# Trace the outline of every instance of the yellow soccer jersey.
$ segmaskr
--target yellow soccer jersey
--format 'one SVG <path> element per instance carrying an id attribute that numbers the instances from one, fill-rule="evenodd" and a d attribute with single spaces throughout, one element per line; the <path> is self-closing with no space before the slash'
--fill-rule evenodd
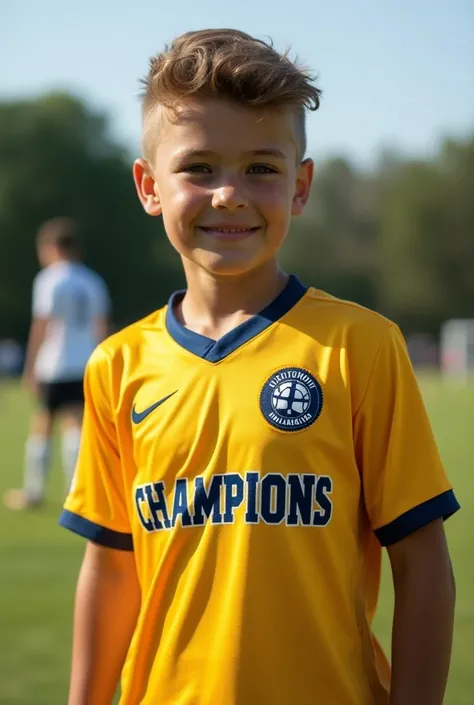
<path id="1" fill-rule="evenodd" d="M 270 306 L 216 342 L 183 328 L 173 313 L 172 303 L 102 342 L 89 361 L 85 384 L 86 404 L 82 443 L 74 487 L 66 501 L 60 524 L 99 544 L 134 551 L 143 598 L 141 611 L 123 673 L 121 705 L 380 705 L 388 703 L 389 668 L 370 630 L 379 588 L 381 547 L 396 541 L 437 518 L 450 516 L 459 506 L 446 478 L 401 334 L 394 324 L 373 312 L 304 286 L 293 276 L 284 291 Z"/>

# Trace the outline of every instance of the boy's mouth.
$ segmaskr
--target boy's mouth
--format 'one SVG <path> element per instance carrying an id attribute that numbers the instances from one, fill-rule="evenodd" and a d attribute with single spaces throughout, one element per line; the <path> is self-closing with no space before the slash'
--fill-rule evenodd
<path id="1" fill-rule="evenodd" d="M 197 226 L 200 230 L 211 236 L 219 239 L 234 240 L 242 239 L 251 235 L 260 230 L 260 226 L 232 226 L 220 224 L 209 226 Z"/>

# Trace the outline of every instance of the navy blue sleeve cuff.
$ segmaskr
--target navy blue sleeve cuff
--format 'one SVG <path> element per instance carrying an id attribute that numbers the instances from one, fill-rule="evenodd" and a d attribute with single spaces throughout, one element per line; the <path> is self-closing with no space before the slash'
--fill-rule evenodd
<path id="1" fill-rule="evenodd" d="M 60 525 L 95 543 L 111 548 L 129 551 L 133 551 L 133 538 L 131 534 L 119 532 L 109 529 L 90 521 L 79 515 L 64 509 L 59 520 Z"/>
<path id="2" fill-rule="evenodd" d="M 382 546 L 387 546 L 401 540 L 412 533 L 432 522 L 440 518 L 446 520 L 461 508 L 452 490 L 449 490 L 411 509 L 390 523 L 375 530 L 375 534 Z"/>

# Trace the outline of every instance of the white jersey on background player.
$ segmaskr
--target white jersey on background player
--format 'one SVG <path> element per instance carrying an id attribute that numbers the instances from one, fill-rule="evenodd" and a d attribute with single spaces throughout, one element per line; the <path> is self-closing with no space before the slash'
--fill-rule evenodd
<path id="1" fill-rule="evenodd" d="M 33 287 L 33 319 L 48 319 L 45 337 L 38 351 L 34 367 L 35 377 L 39 382 L 50 383 L 82 381 L 86 364 L 92 352 L 98 343 L 98 322 L 107 316 L 109 305 L 108 291 L 101 277 L 81 263 L 68 261 L 59 261 L 42 270 L 35 279 Z"/>
<path id="2" fill-rule="evenodd" d="M 38 257 L 42 270 L 35 278 L 33 285 L 32 319 L 23 377 L 26 385 L 34 394 L 38 407 L 34 414 L 25 450 L 24 488 L 9 490 L 5 496 L 5 504 L 12 509 L 24 509 L 41 505 L 44 498 L 46 474 L 49 466 L 51 433 L 55 419 L 60 419 L 62 462 L 68 490 L 72 480 L 79 448 L 83 407 L 83 376 L 88 359 L 99 342 L 106 336 L 109 307 L 109 296 L 107 288 L 101 277 L 79 261 L 79 250 L 75 223 L 67 218 L 56 218 L 44 224 L 39 232 L 37 245 Z"/>

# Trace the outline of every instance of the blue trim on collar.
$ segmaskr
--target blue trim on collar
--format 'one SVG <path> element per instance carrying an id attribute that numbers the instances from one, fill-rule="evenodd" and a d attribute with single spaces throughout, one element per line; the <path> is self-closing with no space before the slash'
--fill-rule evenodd
<path id="1" fill-rule="evenodd" d="M 181 291 L 176 292 L 170 297 L 166 313 L 166 326 L 170 335 L 180 346 L 201 358 L 213 363 L 218 362 L 259 334 L 275 322 L 283 317 L 306 293 L 307 289 L 294 275 L 290 275 L 288 282 L 285 288 L 276 299 L 260 312 L 227 333 L 223 337 L 216 341 L 186 328 L 179 322 L 174 313 L 174 306 L 185 292 Z"/>

